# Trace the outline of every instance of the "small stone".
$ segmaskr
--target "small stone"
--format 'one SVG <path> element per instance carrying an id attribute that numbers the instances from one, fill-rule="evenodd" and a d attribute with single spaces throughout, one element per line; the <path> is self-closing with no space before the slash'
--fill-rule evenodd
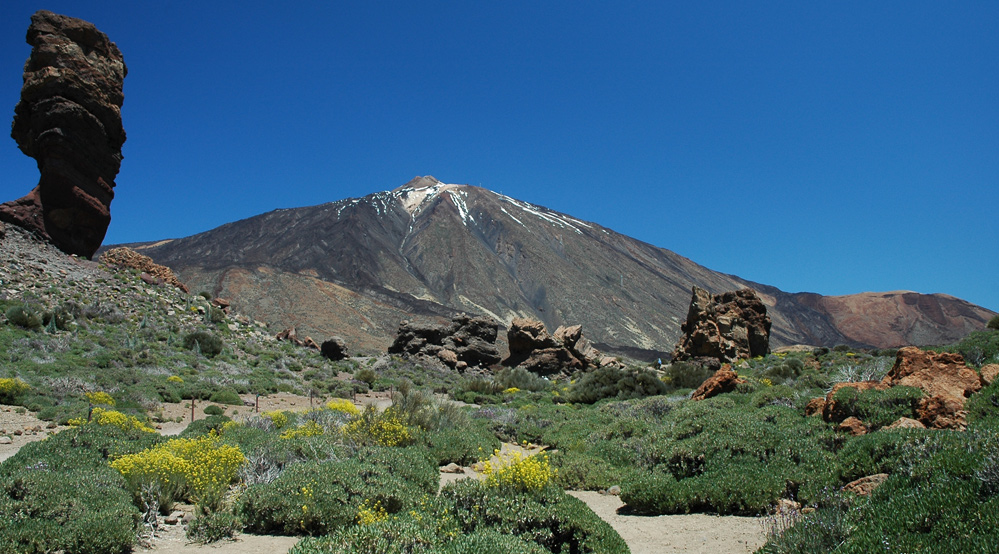
<path id="1" fill-rule="evenodd" d="M 455 474 L 464 474 L 464 469 L 460 466 L 455 463 L 450 463 L 440 468 L 440 472 L 444 473 Z"/>
<path id="2" fill-rule="evenodd" d="M 621 494 L 621 490 L 620 486 L 614 485 L 607 489 L 607 494 L 611 495 L 618 496 Z"/>
<path id="3" fill-rule="evenodd" d="M 15 429 L 13 432 L 13 435 L 18 436 L 19 436 L 23 435 L 23 431 L 19 429 Z"/>
<path id="4" fill-rule="evenodd" d="M 0 436 L 0 445 L 7 445 L 12 444 L 13 441 L 11 437 L 7 436 Z"/>
<path id="5" fill-rule="evenodd" d="M 164 519 L 164 523 L 168 525 L 177 525 L 180 520 L 176 517 L 172 517 L 172 516 Z"/>

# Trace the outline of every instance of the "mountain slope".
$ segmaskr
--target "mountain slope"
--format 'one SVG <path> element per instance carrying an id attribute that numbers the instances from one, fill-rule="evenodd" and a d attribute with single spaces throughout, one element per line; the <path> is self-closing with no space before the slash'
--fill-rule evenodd
<path id="1" fill-rule="evenodd" d="M 389 343 L 401 318 L 438 317 L 461 311 L 489 314 L 507 325 L 516 316 L 538 317 L 549 326 L 583 323 L 586 335 L 609 351 L 646 350 L 650 354 L 669 351 L 677 339 L 694 284 L 716 293 L 752 285 L 772 309 L 774 344 L 862 344 L 885 346 L 911 342 L 939 342 L 950 339 L 950 328 L 980 328 L 992 313 L 954 298 L 934 295 L 932 300 L 918 300 L 905 316 L 914 318 L 912 338 L 899 326 L 879 340 L 878 322 L 858 326 L 846 312 L 858 303 L 830 301 L 818 295 L 797 295 L 710 270 L 681 256 L 594 224 L 476 187 L 444 184 L 424 176 L 392 191 L 305 208 L 277 210 L 190 237 L 132 246 L 175 270 L 192 288 L 230 297 L 239 310 L 276 325 L 296 327 L 319 338 L 338 333 L 364 348 L 382 348 Z M 930 312 L 958 312 L 957 319 L 938 318 Z M 861 308 L 859 319 L 870 319 Z M 922 310 L 931 305 L 949 308 Z"/>

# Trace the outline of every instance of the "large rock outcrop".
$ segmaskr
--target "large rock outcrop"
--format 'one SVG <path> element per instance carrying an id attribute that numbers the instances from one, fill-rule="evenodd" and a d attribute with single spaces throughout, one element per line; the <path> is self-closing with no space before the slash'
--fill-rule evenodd
<path id="1" fill-rule="evenodd" d="M 921 389 L 924 394 L 917 405 L 916 412 L 918 420 L 929 428 L 948 429 L 962 429 L 966 426 L 964 405 L 967 398 L 982 388 L 983 384 L 979 374 L 965 365 L 963 357 L 959 354 L 924 351 L 916 347 L 907 347 L 899 350 L 893 367 L 882 380 L 883 384 L 891 386 L 909 386 Z"/>
<path id="2" fill-rule="evenodd" d="M 920 389 L 923 393 L 915 407 L 915 415 L 919 424 L 928 428 L 963 430 L 966 426 L 965 400 L 983 387 L 987 379 L 966 366 L 961 354 L 924 351 L 916 347 L 905 347 L 898 351 L 894 365 L 881 381 L 848 382 L 835 384 L 825 398 L 812 399 L 806 407 L 806 415 L 821 414 L 824 420 L 839 423 L 850 417 L 851 413 L 835 400 L 836 393 L 847 386 L 860 391 L 874 390 L 883 391 L 895 386 L 906 386 Z M 904 418 L 891 425 L 898 427 L 911 427 L 913 420 Z"/>
<path id="3" fill-rule="evenodd" d="M 26 197 L 0 205 L 0 219 L 32 230 L 66 252 L 90 258 L 101 245 L 110 221 L 110 204 L 114 195 L 115 180 L 122 160 L 121 147 L 126 137 L 121 121 L 122 87 L 127 70 L 118 47 L 91 23 L 46 11 L 38 11 L 32 16 L 26 39 L 33 49 L 24 69 L 21 97 L 16 107 L 11 134 L 23 153 L 36 159 L 40 174 L 38 185 Z"/>
<path id="4" fill-rule="evenodd" d="M 766 355 L 769 351 L 770 328 L 772 324 L 766 307 L 754 291 L 748 288 L 716 295 L 712 295 L 704 289 L 694 286 L 686 321 L 681 326 L 683 335 L 673 351 L 673 360 L 679 361 L 703 358 L 717 360 L 722 363 L 730 363 L 740 359 Z"/>
<path id="5" fill-rule="evenodd" d="M 473 317 L 460 313 L 447 324 L 437 324 L 421 325 L 406 321 L 401 323 L 395 340 L 387 352 L 408 355 L 434 357 L 449 367 L 462 371 L 470 367 L 487 367 L 498 363 L 501 358 L 495 344 L 498 333 L 498 323 L 492 318 L 479 316 Z"/>
<path id="6" fill-rule="evenodd" d="M 569 374 L 574 371 L 599 366 L 601 362 L 601 355 L 582 334 L 582 326 L 560 326 L 553 334 L 549 334 L 543 323 L 537 320 L 516 317 L 512 322 L 507 335 L 511 355 L 503 361 L 503 365 L 514 367 L 521 366 L 539 375 Z"/>

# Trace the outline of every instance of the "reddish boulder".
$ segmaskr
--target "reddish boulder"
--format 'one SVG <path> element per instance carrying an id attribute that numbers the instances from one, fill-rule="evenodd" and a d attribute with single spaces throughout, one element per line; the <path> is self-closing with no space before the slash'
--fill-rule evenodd
<path id="1" fill-rule="evenodd" d="M 814 398 L 809 401 L 805 407 L 805 415 L 808 416 L 818 415 L 821 416 L 824 410 L 826 402 L 825 398 L 820 397 L 818 398 Z"/>
<path id="2" fill-rule="evenodd" d="M 730 366 L 726 364 L 698 387 L 691 395 L 691 400 L 701 400 L 715 396 L 724 393 L 734 391 L 737 385 L 747 382 L 743 379 L 740 379 L 735 371 L 732 370 Z"/>
<path id="3" fill-rule="evenodd" d="M 851 492 L 859 496 L 867 496 L 877 487 L 887 480 L 889 474 L 881 473 L 861 478 L 853 481 L 843 486 L 842 490 L 846 492 Z"/>
<path id="4" fill-rule="evenodd" d="M 919 421 L 911 418 L 902 417 L 891 424 L 883 428 L 887 430 L 898 429 L 924 429 L 927 427 Z"/>
<path id="5" fill-rule="evenodd" d="M 0 205 L 0 219 L 28 229 L 49 240 L 62 251 L 91 258 L 101 244 L 110 221 L 110 204 L 114 195 L 113 190 L 122 159 L 121 147 L 126 137 L 121 121 L 122 86 L 127 70 L 118 47 L 90 22 L 39 10 L 32 16 L 26 39 L 33 49 L 24 69 L 21 97 L 16 107 L 11 134 L 23 153 L 36 159 L 40 174 L 38 185 L 26 197 Z"/>
<path id="6" fill-rule="evenodd" d="M 965 413 L 963 409 L 966 399 L 982 388 L 982 381 L 978 373 L 966 366 L 961 354 L 924 351 L 916 347 L 906 347 L 899 350 L 893 367 L 883 379 L 882 383 L 888 386 L 907 386 L 919 388 L 925 393 L 917 406 L 917 415 L 920 421 L 929 428 L 948 429 L 963 429 L 965 425 Z"/>
<path id="7" fill-rule="evenodd" d="M 868 430 L 867 426 L 858 418 L 851 416 L 843 420 L 836 428 L 837 431 L 846 432 L 852 436 L 860 436 L 866 434 Z"/>
<path id="8" fill-rule="evenodd" d="M 284 330 L 277 334 L 275 338 L 281 341 L 287 341 L 299 346 L 311 348 L 317 350 L 321 350 L 320 345 L 315 342 L 311 337 L 307 336 L 303 338 L 299 338 L 296 328 L 292 327 Z"/>
<path id="9" fill-rule="evenodd" d="M 726 364 L 741 359 L 769 354 L 769 341 L 771 322 L 764 304 L 752 289 L 747 289 L 715 295 L 695 286 L 687 317 L 681 328 L 683 334 L 672 355 L 674 362 L 708 357 Z"/>

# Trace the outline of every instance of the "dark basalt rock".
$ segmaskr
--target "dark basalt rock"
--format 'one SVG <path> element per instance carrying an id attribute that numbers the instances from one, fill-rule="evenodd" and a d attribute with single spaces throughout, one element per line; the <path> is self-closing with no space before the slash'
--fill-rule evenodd
<path id="1" fill-rule="evenodd" d="M 498 324 L 494 319 L 486 317 L 472 317 L 460 313 L 447 324 L 418 325 L 405 320 L 401 323 L 395 340 L 388 350 L 389 353 L 435 357 L 449 367 L 460 370 L 469 367 L 487 367 L 498 363 L 501 358 L 495 344 L 498 333 Z"/>
<path id="2" fill-rule="evenodd" d="M 33 49 L 24 69 L 21 98 L 16 107 L 11 134 L 23 153 L 36 159 L 41 174 L 37 187 L 20 199 L 0 205 L 0 219 L 24 227 L 47 239 L 65 252 L 91 258 L 101 244 L 110 221 L 110 203 L 114 196 L 115 179 L 122 160 L 121 147 L 126 137 L 121 120 L 122 86 L 127 70 L 118 47 L 91 23 L 46 11 L 38 11 L 32 16 L 26 39 Z"/>

